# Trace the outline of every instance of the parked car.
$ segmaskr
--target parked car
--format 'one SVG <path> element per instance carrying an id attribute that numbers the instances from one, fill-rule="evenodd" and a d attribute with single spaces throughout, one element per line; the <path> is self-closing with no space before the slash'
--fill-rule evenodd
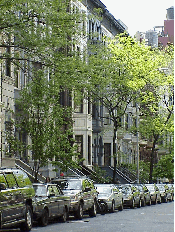
<path id="1" fill-rule="evenodd" d="M 8 169 L 4 168 L 1 168 L 0 171 L 0 227 L 1 229 L 8 228 L 20 227 L 21 231 L 30 231 L 32 227 L 33 220 L 32 215 L 33 215 L 32 210 L 33 209 L 32 202 L 32 198 L 34 195 L 34 191 L 32 187 L 32 183 L 31 183 L 29 178 L 26 173 L 18 169 L 14 168 Z"/>
<path id="2" fill-rule="evenodd" d="M 139 192 L 135 186 L 131 184 L 123 184 L 125 185 L 120 185 L 120 188 L 123 194 L 124 204 L 124 206 L 129 206 L 130 208 L 134 208 L 135 206 L 140 207 L 141 207 L 141 197 Z"/>
<path id="3" fill-rule="evenodd" d="M 69 196 L 71 200 L 70 205 L 70 209 L 69 213 L 74 215 L 76 219 L 81 219 L 83 218 L 83 214 L 86 210 L 87 211 L 91 217 L 95 217 L 97 213 L 97 195 L 98 197 L 97 191 L 94 186 L 93 181 L 88 178 L 84 177 L 71 177 L 59 180 L 52 181 L 60 185 L 65 196 Z"/>
<path id="4" fill-rule="evenodd" d="M 33 187 L 35 191 L 35 196 L 33 199 L 33 218 L 34 220 L 39 222 L 42 226 L 46 226 L 48 223 L 49 218 L 58 217 L 64 222 L 67 220 L 69 211 L 70 203 L 70 198 L 65 196 L 57 184 L 45 183 L 44 184 L 40 183 L 35 183 L 34 182 Z"/>
<path id="5" fill-rule="evenodd" d="M 154 204 L 161 203 L 161 194 L 158 188 L 155 184 L 145 184 L 145 185 L 148 189 L 150 191 L 151 197 L 151 202 Z"/>
<path id="6" fill-rule="evenodd" d="M 156 184 L 157 188 L 158 187 L 161 194 L 161 198 L 162 202 L 168 203 L 167 202 L 169 201 L 167 200 L 172 201 L 172 196 L 171 192 L 168 187 L 167 185 L 163 184 Z"/>
<path id="7" fill-rule="evenodd" d="M 174 184 L 165 184 L 167 185 L 172 196 L 172 202 L 174 199 Z"/>
<path id="8" fill-rule="evenodd" d="M 98 192 L 98 205 L 102 206 L 102 205 L 104 206 L 99 208 L 103 208 L 104 212 L 109 212 L 107 211 L 114 212 L 116 208 L 117 209 L 121 211 L 123 210 L 123 195 L 115 185 L 111 184 L 95 184 L 95 186 Z"/>
<path id="9" fill-rule="evenodd" d="M 151 203 L 151 195 L 148 189 L 145 185 L 141 184 L 135 184 L 135 187 L 139 190 L 141 199 L 142 206 L 144 207 L 145 205 L 149 205 L 150 207 Z"/>

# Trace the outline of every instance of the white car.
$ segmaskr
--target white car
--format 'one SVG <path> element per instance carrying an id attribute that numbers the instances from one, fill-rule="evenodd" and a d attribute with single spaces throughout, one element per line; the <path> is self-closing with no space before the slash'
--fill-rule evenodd
<path id="1" fill-rule="evenodd" d="M 95 184 L 96 190 L 97 188 L 98 196 L 98 201 L 99 211 L 103 212 L 109 212 L 107 211 L 114 212 L 116 208 L 117 209 L 121 211 L 123 210 L 123 195 L 121 191 L 119 191 L 119 190 L 115 185 L 111 184 Z"/>

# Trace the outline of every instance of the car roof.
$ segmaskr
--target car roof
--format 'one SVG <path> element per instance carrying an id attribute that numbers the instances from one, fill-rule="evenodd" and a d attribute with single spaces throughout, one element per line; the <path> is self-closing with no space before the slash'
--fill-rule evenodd
<path id="1" fill-rule="evenodd" d="M 45 185 L 43 186 L 49 186 L 49 185 L 53 186 L 57 186 L 57 184 L 49 183 L 33 183 L 33 185 L 41 186 Z"/>
<path id="2" fill-rule="evenodd" d="M 97 186 L 108 187 L 115 187 L 115 185 L 113 184 L 94 184 L 94 186 L 99 187 Z"/>

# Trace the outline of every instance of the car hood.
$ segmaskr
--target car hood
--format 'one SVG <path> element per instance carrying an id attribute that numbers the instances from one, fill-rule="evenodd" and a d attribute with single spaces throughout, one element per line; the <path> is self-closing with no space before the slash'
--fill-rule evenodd
<path id="1" fill-rule="evenodd" d="M 124 198 L 125 197 L 130 196 L 132 196 L 132 193 L 123 193 Z"/>
<path id="2" fill-rule="evenodd" d="M 47 196 L 43 197 L 45 196 L 35 196 L 37 197 L 33 197 L 32 200 L 36 203 L 47 200 L 49 198 Z"/>
<path id="3" fill-rule="evenodd" d="M 63 190 L 64 195 L 67 196 L 75 195 L 81 192 L 80 190 Z"/>
<path id="4" fill-rule="evenodd" d="M 108 199 L 111 195 L 112 194 L 108 194 L 100 193 L 98 195 L 98 199 Z"/>
<path id="5" fill-rule="evenodd" d="M 155 194 L 155 191 L 153 190 L 149 190 L 150 192 L 150 194 Z"/>

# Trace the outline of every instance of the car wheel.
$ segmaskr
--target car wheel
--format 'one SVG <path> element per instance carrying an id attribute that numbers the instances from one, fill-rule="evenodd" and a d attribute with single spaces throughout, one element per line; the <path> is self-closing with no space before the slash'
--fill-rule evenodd
<path id="1" fill-rule="evenodd" d="M 22 231 L 28 232 L 29 231 L 32 229 L 33 220 L 32 215 L 32 211 L 30 206 L 28 205 L 26 205 L 25 214 L 25 222 L 21 224 L 20 229 Z"/>
<path id="2" fill-rule="evenodd" d="M 80 219 L 84 218 L 83 217 L 83 205 L 84 204 L 80 203 L 78 209 L 75 213 L 75 218 Z"/>
<path id="3" fill-rule="evenodd" d="M 151 206 L 151 202 L 152 204 L 151 199 L 151 197 L 148 203 L 148 206 Z"/>
<path id="4" fill-rule="evenodd" d="M 142 205 L 140 206 L 145 207 L 146 203 L 146 199 L 144 198 L 142 202 Z"/>
<path id="5" fill-rule="evenodd" d="M 173 198 L 171 194 L 170 202 L 173 201 Z"/>
<path id="6" fill-rule="evenodd" d="M 120 211 L 122 211 L 124 207 L 123 204 L 123 199 L 120 206 L 118 209 Z"/>
<path id="7" fill-rule="evenodd" d="M 66 222 L 67 218 L 67 211 L 65 207 L 62 215 L 60 218 L 60 219 L 62 222 Z"/>
<path id="8" fill-rule="evenodd" d="M 49 215 L 47 209 L 44 209 L 42 216 L 40 219 L 40 225 L 43 226 L 47 226 L 48 222 Z"/>
<path id="9" fill-rule="evenodd" d="M 135 201 L 136 200 L 132 199 L 132 203 L 130 208 L 134 209 L 135 205 Z"/>
<path id="10" fill-rule="evenodd" d="M 107 206 L 104 204 L 102 204 L 101 209 L 101 214 L 103 214 L 107 213 Z"/>
<path id="11" fill-rule="evenodd" d="M 141 199 L 139 199 L 139 203 L 138 203 L 137 207 L 140 208 L 142 204 Z"/>
<path id="12" fill-rule="evenodd" d="M 115 203 L 116 202 L 112 201 L 112 206 L 110 212 L 113 213 L 114 213 L 115 209 Z"/>
<path id="13" fill-rule="evenodd" d="M 155 206 L 157 203 L 157 195 L 154 202 Z"/>
<path id="14" fill-rule="evenodd" d="M 89 211 L 89 216 L 92 217 L 96 217 L 97 211 L 97 206 L 95 201 L 92 207 Z"/>

